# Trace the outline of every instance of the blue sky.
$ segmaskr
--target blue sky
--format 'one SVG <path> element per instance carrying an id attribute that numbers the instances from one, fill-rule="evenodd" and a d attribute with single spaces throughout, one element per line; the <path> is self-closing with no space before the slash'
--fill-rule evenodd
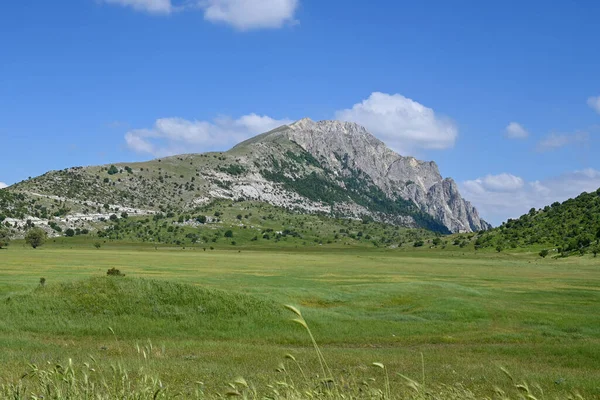
<path id="1" fill-rule="evenodd" d="M 338 118 L 359 122 L 398 152 L 438 162 L 443 175 L 455 178 L 464 196 L 476 205 L 483 216 L 495 224 L 537 207 L 600 187 L 600 56 L 597 25 L 600 20 L 600 3 L 592 0 L 568 1 L 434 1 L 404 2 L 384 0 L 373 2 L 330 0 L 65 0 L 40 2 L 6 1 L 0 8 L 0 182 L 11 184 L 51 169 L 147 159 L 170 153 L 227 149 L 237 141 L 282 123 L 306 117 L 316 120 Z"/>

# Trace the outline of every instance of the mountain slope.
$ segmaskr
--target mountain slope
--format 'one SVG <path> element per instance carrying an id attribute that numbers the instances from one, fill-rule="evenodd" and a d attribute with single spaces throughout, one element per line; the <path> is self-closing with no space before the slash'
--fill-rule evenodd
<path id="1" fill-rule="evenodd" d="M 600 237 L 600 188 L 596 192 L 588 193 L 583 193 L 577 197 L 561 203 L 556 202 L 539 210 L 534 209 L 517 219 L 510 219 L 499 227 L 485 233 L 478 238 L 475 245 L 481 247 L 513 248 L 533 245 L 546 246 L 550 248 L 555 248 L 557 252 L 567 255 L 571 253 L 584 253 L 597 247 Z"/>
<path id="2" fill-rule="evenodd" d="M 150 214 L 157 211 L 193 209 L 217 199 L 252 200 L 265 202 L 292 210 L 349 217 L 371 217 L 380 221 L 411 227 L 422 227 L 442 233 L 488 229 L 489 225 L 479 217 L 473 206 L 462 198 L 454 181 L 442 177 L 435 163 L 419 161 L 412 157 L 403 157 L 394 152 L 359 125 L 334 121 L 315 122 L 305 119 L 252 138 L 223 153 L 190 154 L 164 158 L 142 163 L 117 164 L 113 166 L 77 167 L 48 173 L 12 186 L 9 191 L 20 198 L 37 199 L 19 203 L 19 215 L 7 215 L 14 218 L 31 216 L 43 219 L 53 217 L 90 218 L 98 217 L 109 210 L 124 209 L 131 214 Z M 4 213 L 10 212 L 16 208 L 4 205 Z"/>

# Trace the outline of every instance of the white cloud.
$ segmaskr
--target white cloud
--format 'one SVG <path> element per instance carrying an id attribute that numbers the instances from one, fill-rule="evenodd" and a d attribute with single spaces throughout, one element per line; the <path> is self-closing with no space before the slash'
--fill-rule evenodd
<path id="1" fill-rule="evenodd" d="M 541 152 L 548 151 L 564 147 L 570 145 L 583 143 L 588 141 L 589 135 L 585 132 L 578 132 L 570 134 L 561 134 L 553 133 L 549 135 L 545 138 L 540 141 L 537 146 L 537 150 Z"/>
<path id="2" fill-rule="evenodd" d="M 474 204 L 484 219 L 496 225 L 510 218 L 517 218 L 526 213 L 532 208 L 541 208 L 557 201 L 561 202 L 577 196 L 583 192 L 592 192 L 600 188 L 600 171 L 593 169 L 586 169 L 568 173 L 541 181 L 525 182 L 522 178 L 507 174 L 492 176 L 466 181 L 461 184 L 461 194 Z M 491 182 L 502 182 L 506 185 L 499 184 L 495 185 Z"/>
<path id="3" fill-rule="evenodd" d="M 453 146 L 458 135 L 458 131 L 454 123 L 448 119 L 435 114 L 434 110 L 399 94 L 392 95 L 378 92 L 373 92 L 369 98 L 355 105 L 350 109 L 343 110 L 336 112 L 336 118 L 340 120 L 354 122 L 362 125 L 393 149 L 404 154 L 411 153 L 417 149 L 445 149 Z"/>
<path id="4" fill-rule="evenodd" d="M 279 126 L 293 122 L 287 119 L 277 120 L 267 116 L 262 116 L 255 114 L 249 114 L 236 119 L 225 117 L 218 118 L 211 122 L 207 121 L 192 121 L 180 118 L 165 118 L 156 120 L 154 127 L 149 129 L 138 129 L 127 132 L 125 138 L 128 147 L 136 152 L 151 154 L 155 156 L 160 156 L 207 151 L 218 149 L 222 150 L 258 134 L 266 132 Z"/>
<path id="5" fill-rule="evenodd" d="M 516 122 L 512 122 L 506 127 L 505 131 L 506 137 L 513 139 L 524 139 L 528 137 L 529 136 L 529 132 L 523 128 L 523 126 Z"/>
<path id="6" fill-rule="evenodd" d="M 136 10 L 150 13 L 155 14 L 168 14 L 172 12 L 174 8 L 170 0 L 101 0 L 109 4 L 114 4 L 131 7 Z"/>
<path id="7" fill-rule="evenodd" d="M 587 101 L 587 104 L 593 109 L 600 114 L 600 96 L 595 96 L 597 97 L 589 97 Z"/>
<path id="8" fill-rule="evenodd" d="M 490 175 L 471 181 L 467 181 L 463 183 L 472 189 L 479 192 L 484 191 L 507 192 L 515 191 L 522 188 L 524 186 L 524 182 L 522 178 L 507 173 L 503 173 L 498 175 Z"/>
<path id="9" fill-rule="evenodd" d="M 194 9 L 199 9 L 203 11 L 205 20 L 215 23 L 224 23 L 242 31 L 265 28 L 280 28 L 286 24 L 296 24 L 295 16 L 300 0 L 99 0 L 105 3 L 130 7 L 138 11 L 154 14 L 168 15 L 176 11 L 182 11 Z"/>
<path id="10" fill-rule="evenodd" d="M 279 28 L 288 23 L 296 23 L 294 16 L 299 4 L 299 0 L 205 0 L 200 2 L 200 6 L 204 9 L 204 16 L 206 20 L 213 22 L 220 22 L 229 24 L 240 30 L 247 30 L 263 28 Z"/>
<path id="11" fill-rule="evenodd" d="M 8 185 L 6 183 L 2 182 L 0 182 L 0 189 L 2 189 L 8 187 Z"/>

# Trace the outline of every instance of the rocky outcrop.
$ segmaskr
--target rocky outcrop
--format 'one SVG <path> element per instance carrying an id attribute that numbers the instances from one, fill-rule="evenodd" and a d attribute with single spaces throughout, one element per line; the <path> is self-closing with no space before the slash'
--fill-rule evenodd
<path id="1" fill-rule="evenodd" d="M 420 209 L 433 217 L 453 232 L 466 232 L 490 229 L 490 225 L 481 219 L 476 209 L 467 201 L 462 198 L 455 182 L 451 179 L 442 177 L 435 162 L 427 162 L 418 160 L 413 157 L 400 156 L 358 124 L 338 121 L 325 121 L 315 122 L 309 119 L 303 119 L 285 127 L 279 128 L 258 141 L 275 140 L 279 137 L 285 137 L 297 144 L 316 158 L 326 170 L 333 172 L 336 176 L 348 176 L 354 171 L 360 171 L 365 174 L 390 198 L 401 198 L 414 202 Z"/>

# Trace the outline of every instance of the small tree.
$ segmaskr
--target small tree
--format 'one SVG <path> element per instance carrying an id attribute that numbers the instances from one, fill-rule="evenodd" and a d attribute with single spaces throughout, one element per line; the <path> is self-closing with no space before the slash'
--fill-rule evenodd
<path id="1" fill-rule="evenodd" d="M 70 228 L 65 231 L 65 235 L 68 237 L 73 237 L 75 235 L 75 231 L 72 229 Z"/>
<path id="2" fill-rule="evenodd" d="M 36 227 L 29 230 L 25 237 L 25 242 L 30 245 L 35 249 L 40 246 L 43 245 L 47 238 L 47 233 L 41 228 Z"/>
<path id="3" fill-rule="evenodd" d="M 231 230 L 227 230 L 224 235 L 224 236 L 228 238 L 232 238 L 233 236 L 233 231 Z"/>
<path id="4" fill-rule="evenodd" d="M 3 229 L 0 229 L 0 249 L 9 245 L 10 239 L 7 231 Z"/>
<path id="5" fill-rule="evenodd" d="M 44 287 L 46 282 L 46 278 L 42 277 L 41 277 L 39 281 L 40 286 L 43 287 Z"/>
<path id="6" fill-rule="evenodd" d="M 109 175 L 113 175 L 118 173 L 120 171 L 113 165 L 111 165 L 107 172 L 108 172 Z"/>
<path id="7" fill-rule="evenodd" d="M 100 249 L 101 248 L 101 244 L 100 242 L 96 242 L 95 241 L 94 246 L 96 249 Z"/>
<path id="8" fill-rule="evenodd" d="M 548 257 L 549 251 L 546 249 L 544 249 L 540 251 L 539 255 L 543 258 L 545 258 L 547 255 Z"/>
<path id="9" fill-rule="evenodd" d="M 499 244 L 496 248 L 497 253 L 498 252 L 502 252 L 503 251 L 503 247 L 500 245 Z"/>

